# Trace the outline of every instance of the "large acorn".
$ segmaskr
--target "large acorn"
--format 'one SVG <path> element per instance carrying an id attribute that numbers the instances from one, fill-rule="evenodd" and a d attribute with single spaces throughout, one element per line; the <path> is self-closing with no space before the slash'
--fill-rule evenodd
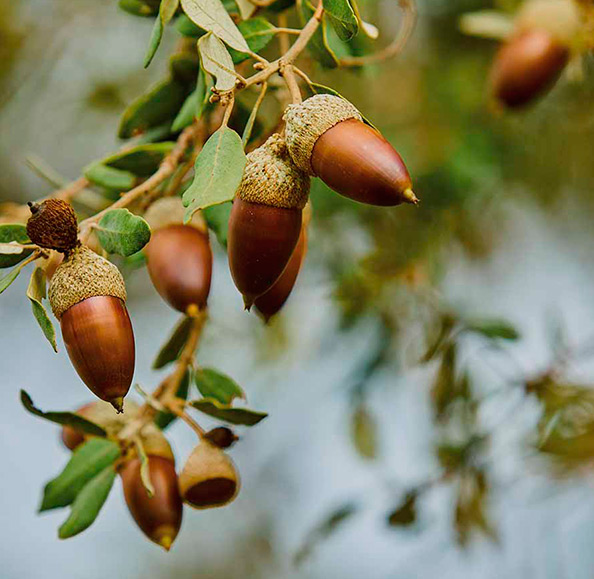
<path id="1" fill-rule="evenodd" d="M 306 228 L 303 226 L 298 242 L 288 263 L 285 269 L 279 278 L 270 289 L 255 300 L 254 305 L 267 324 L 274 315 L 280 311 L 292 292 L 307 251 L 307 235 Z"/>
<path id="2" fill-rule="evenodd" d="M 233 501 L 239 490 L 240 483 L 237 471 L 232 461 L 220 447 L 207 440 L 203 439 L 194 449 L 187 461 L 179 477 L 179 489 L 184 502 L 197 509 L 204 509 L 223 506 Z"/>
<path id="3" fill-rule="evenodd" d="M 203 222 L 194 220 L 189 225 L 183 225 L 183 207 L 179 198 L 170 198 L 154 205 L 168 207 L 170 217 L 164 222 L 160 219 L 161 227 L 152 225 L 157 221 L 153 216 L 159 208 L 146 215 L 147 220 L 151 225 L 152 233 L 151 240 L 144 249 L 147 260 L 147 268 L 154 286 L 163 299 L 175 309 L 183 313 L 188 313 L 188 308 L 195 306 L 199 309 L 205 309 L 210 290 L 212 274 L 212 253 L 209 241 L 207 228 Z M 177 209 L 181 210 L 179 216 L 176 215 Z"/>
<path id="4" fill-rule="evenodd" d="M 412 190 L 411 178 L 401 157 L 384 137 L 376 130 L 363 122 L 361 115 L 353 105 L 341 97 L 325 94 L 312 96 L 301 103 L 289 105 L 285 113 L 287 147 L 294 162 L 302 171 L 318 177 L 339 194 L 359 202 L 381 206 L 394 206 L 404 202 L 416 204 L 418 200 Z"/>
<path id="5" fill-rule="evenodd" d="M 581 21 L 579 10 L 574 0 L 530 0 L 522 6 L 515 20 L 514 31 L 496 55 L 490 75 L 491 92 L 496 101 L 509 108 L 520 108 L 530 103 L 547 92 L 558 80 L 570 59 L 572 48 L 579 40 Z"/>
<path id="6" fill-rule="evenodd" d="M 135 355 L 134 334 L 125 304 L 126 292 L 123 278 L 116 266 L 79 243 L 72 231 L 76 230 L 76 218 L 69 205 L 64 202 L 55 203 L 55 199 L 31 206 L 32 216 L 28 224 L 28 233 L 33 243 L 65 253 L 64 261 L 57 267 L 49 285 L 48 296 L 53 313 L 60 322 L 64 342 L 72 363 L 82 380 L 96 396 L 111 403 L 119 413 L 123 408 L 123 399 L 130 387 L 134 371 Z"/>
<path id="7" fill-rule="evenodd" d="M 250 308 L 256 298 L 271 288 L 283 272 L 288 263 L 299 238 L 302 220 L 302 210 L 308 199 L 310 184 L 309 176 L 296 167 L 289 156 L 285 142 L 280 135 L 274 134 L 260 147 L 249 154 L 241 185 L 234 201 L 229 221 L 228 238 L 228 254 L 231 273 L 236 286 L 243 295 L 246 308 Z"/>

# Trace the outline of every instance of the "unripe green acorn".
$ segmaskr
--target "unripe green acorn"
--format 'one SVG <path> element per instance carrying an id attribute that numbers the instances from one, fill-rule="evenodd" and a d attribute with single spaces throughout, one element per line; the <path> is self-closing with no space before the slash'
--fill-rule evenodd
<path id="1" fill-rule="evenodd" d="M 299 238 L 302 219 L 302 210 L 308 199 L 310 184 L 309 176 L 301 171 L 293 164 L 281 135 L 275 134 L 268 139 L 265 144 L 249 154 L 240 188 L 234 201 L 229 221 L 228 238 L 228 254 L 231 273 L 236 286 L 243 295 L 246 308 L 250 308 L 256 298 L 271 288 L 285 269 Z"/>
<path id="2" fill-rule="evenodd" d="M 191 225 L 176 224 L 153 231 L 149 244 L 144 249 L 147 260 L 147 268 L 154 286 L 163 299 L 175 309 L 186 314 L 190 306 L 194 305 L 201 309 L 205 308 L 210 290 L 212 274 L 212 254 L 207 232 L 203 232 Z"/>
<path id="3" fill-rule="evenodd" d="M 129 510 L 138 526 L 148 538 L 168 551 L 175 539 L 181 526 L 183 511 L 183 505 L 178 486 L 178 479 L 175 469 L 175 465 L 172 459 L 148 454 L 148 465 L 150 480 L 154 489 L 154 495 L 150 498 L 141 478 L 141 462 L 139 458 L 134 458 L 127 462 L 120 473 L 122 480 L 125 499 Z"/>
<path id="4" fill-rule="evenodd" d="M 71 205 L 63 200 L 50 198 L 40 203 L 28 203 L 31 215 L 27 223 L 27 232 L 32 242 L 41 247 L 52 249 L 61 252 L 67 252 L 75 248 L 78 243 L 78 227 L 75 213 Z"/>
<path id="5" fill-rule="evenodd" d="M 380 133 L 363 122 L 361 115 L 353 105 L 341 97 L 319 93 L 298 104 L 289 105 L 284 115 L 287 147 L 294 162 L 301 170 L 318 177 L 339 194 L 359 202 L 381 206 L 394 206 L 404 202 L 416 204 L 418 200 L 412 190 L 411 178 L 401 157 Z"/>
<path id="6" fill-rule="evenodd" d="M 100 398 L 111 403 L 118 412 L 122 411 L 123 399 L 130 387 L 134 371 L 135 348 L 133 331 L 125 304 L 126 296 L 124 281 L 118 269 L 107 260 L 99 256 L 84 246 L 80 245 L 69 253 L 55 271 L 49 286 L 48 297 L 55 316 L 60 321 L 63 338 L 70 358 L 78 374 L 91 391 Z"/>
<path id="7" fill-rule="evenodd" d="M 194 449 L 187 461 L 179 477 L 179 485 L 180 493 L 184 501 L 194 508 L 203 509 L 223 506 L 233 501 L 237 494 L 240 486 L 239 477 L 233 462 L 221 448 L 206 440 L 202 440 Z"/>
<path id="8" fill-rule="evenodd" d="M 271 318 L 279 312 L 289 297 L 293 289 L 306 254 L 307 248 L 307 235 L 306 228 L 302 227 L 300 237 L 287 266 L 279 278 L 270 289 L 255 300 L 254 305 L 267 324 Z"/>

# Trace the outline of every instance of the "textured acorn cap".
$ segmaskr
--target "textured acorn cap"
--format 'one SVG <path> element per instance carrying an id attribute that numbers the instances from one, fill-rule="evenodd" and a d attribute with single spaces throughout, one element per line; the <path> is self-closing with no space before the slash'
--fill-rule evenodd
<path id="1" fill-rule="evenodd" d="M 238 195 L 243 201 L 290 209 L 302 209 L 307 202 L 310 188 L 310 178 L 293 163 L 284 140 L 279 134 L 273 134 L 264 144 L 247 155 L 247 161 Z"/>
<path id="2" fill-rule="evenodd" d="M 239 490 L 240 484 L 239 477 L 233 462 L 224 451 L 206 440 L 202 440 L 194 449 L 179 476 L 179 485 L 180 493 L 185 502 L 194 508 L 201 509 L 223 506 L 233 501 Z"/>
<path id="3" fill-rule="evenodd" d="M 74 249 L 78 243 L 78 226 L 75 213 L 71 205 L 63 200 L 50 198 L 40 203 L 29 203 L 31 214 L 26 226 L 28 235 L 32 242 L 41 247 L 64 252 Z"/>
<path id="4" fill-rule="evenodd" d="M 123 278 L 117 267 L 104 258 L 96 254 L 85 246 L 80 245 L 69 254 L 56 270 L 51 280 L 48 291 L 48 295 L 53 314 L 59 319 L 69 308 L 85 299 L 97 296 L 110 296 L 119 298 L 126 302 L 126 291 Z"/>
<path id="5" fill-rule="evenodd" d="M 147 222 L 153 231 L 172 225 L 180 225 L 184 224 L 184 219 L 185 209 L 180 197 L 172 196 L 174 197 L 163 197 L 152 203 L 145 213 L 144 218 Z M 190 225 L 203 232 L 207 232 L 207 226 L 200 212 L 195 212 L 190 222 L 185 225 Z"/>
<path id="6" fill-rule="evenodd" d="M 526 0 L 519 10 L 515 20 L 515 27 L 517 32 L 539 29 L 547 32 L 558 41 L 565 45 L 570 46 L 579 40 L 578 34 L 582 24 L 582 20 L 579 8 L 574 0 Z"/>
<path id="7" fill-rule="evenodd" d="M 311 163 L 311 158 L 314 147 L 319 137 L 332 127 L 341 122 L 352 118 L 362 120 L 360 113 L 353 105 L 343 98 L 326 94 L 319 94 L 311 97 L 298 104 L 290 104 L 283 115 L 286 125 L 286 141 L 289 152 L 295 165 L 310 175 L 315 175 Z"/>

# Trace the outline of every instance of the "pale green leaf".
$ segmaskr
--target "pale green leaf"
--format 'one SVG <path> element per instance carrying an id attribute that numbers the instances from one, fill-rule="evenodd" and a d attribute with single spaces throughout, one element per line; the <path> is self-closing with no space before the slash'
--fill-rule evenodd
<path id="1" fill-rule="evenodd" d="M 125 257 L 130 256 L 139 251 L 147 244 L 150 239 L 151 233 L 148 223 L 142 218 L 131 213 L 128 209 L 121 208 L 108 211 L 101 219 L 94 229 L 95 232 L 103 248 L 109 253 L 116 253 Z"/>
<path id="2" fill-rule="evenodd" d="M 30 243 L 25 225 L 21 224 L 4 224 L 0 226 L 0 243 L 5 244 L 13 242 L 24 244 Z M 31 254 L 31 250 L 26 250 L 21 252 L 12 254 L 8 253 L 0 252 L 0 269 L 5 268 L 12 267 L 20 262 Z"/>
<path id="3" fill-rule="evenodd" d="M 74 501 L 79 493 L 94 477 L 116 461 L 121 456 L 121 450 L 118 444 L 104 438 L 92 438 L 81 445 L 74 451 L 70 460 L 60 475 L 48 483 L 45 487 L 40 512 L 69 505 Z"/>
<path id="4" fill-rule="evenodd" d="M 10 272 L 6 275 L 0 279 L 0 294 L 4 292 L 15 280 L 18 276 L 21 270 L 21 267 L 16 267 Z"/>
<path id="5" fill-rule="evenodd" d="M 240 398 L 245 399 L 245 394 L 241 387 L 236 382 L 226 375 L 219 372 L 211 368 L 202 368 L 196 371 L 194 378 L 195 384 L 202 395 L 206 398 L 210 398 L 215 399 L 224 405 L 230 405 L 235 398 Z"/>
<path id="6" fill-rule="evenodd" d="M 221 245 L 225 248 L 227 247 L 228 223 L 232 207 L 232 203 L 228 202 L 208 207 L 201 211 L 209 229 L 214 232 L 217 239 Z"/>
<path id="7" fill-rule="evenodd" d="M 237 77 L 234 73 L 234 66 L 233 61 L 229 52 L 222 41 L 213 34 L 209 33 L 198 40 L 198 49 L 200 54 L 202 69 L 216 79 L 215 85 L 215 89 L 220 92 L 226 92 L 234 89 Z"/>
<path id="8" fill-rule="evenodd" d="M 266 47 L 275 36 L 275 28 L 269 21 L 262 17 L 257 17 L 240 22 L 238 27 L 252 52 L 258 53 Z M 231 49 L 229 51 L 232 57 L 234 64 L 239 64 L 250 57 L 248 54 Z"/>
<path id="9" fill-rule="evenodd" d="M 369 459 L 375 458 L 377 454 L 377 437 L 375 421 L 364 405 L 359 405 L 355 408 L 351 418 L 351 432 L 352 440 L 356 450 L 362 458 Z"/>
<path id="10" fill-rule="evenodd" d="M 141 481 L 149 497 L 151 498 L 155 495 L 155 490 L 150 475 L 149 459 L 141 439 L 139 437 L 135 444 L 140 462 L 140 475 Z"/>
<path id="11" fill-rule="evenodd" d="M 235 4 L 236 3 L 239 10 L 242 21 L 247 21 L 253 14 L 257 10 L 257 6 L 248 0 L 235 0 Z"/>
<path id="12" fill-rule="evenodd" d="M 127 191 L 135 186 L 138 178 L 131 172 L 115 168 L 104 164 L 100 162 L 96 162 L 91 164 L 84 169 L 84 176 L 90 181 L 96 185 L 117 191 Z"/>
<path id="13" fill-rule="evenodd" d="M 95 521 L 109 494 L 115 480 L 116 474 L 115 469 L 112 464 L 104 469 L 85 485 L 74 501 L 68 519 L 63 523 L 59 529 L 59 539 L 66 539 L 74 536 L 85 530 Z"/>
<path id="14" fill-rule="evenodd" d="M 34 316 L 47 339 L 50 343 L 55 352 L 57 352 L 57 348 L 55 331 L 52 323 L 42 302 L 46 297 L 46 278 L 44 269 L 37 267 L 33 270 L 27 292 L 27 297 L 30 299 Z"/>
<path id="15" fill-rule="evenodd" d="M 214 34 L 231 47 L 239 51 L 248 52 L 249 48 L 245 40 L 224 7 L 220 0 L 181 0 L 182 7 L 187 16 L 198 26 Z"/>
<path id="16" fill-rule="evenodd" d="M 207 207 L 232 200 L 241 183 L 244 168 L 247 161 L 239 135 L 228 127 L 221 127 L 208 139 L 195 163 L 195 174 L 193 182 L 183 195 L 183 204 L 187 208 L 184 222 L 188 222 L 196 211 Z"/>

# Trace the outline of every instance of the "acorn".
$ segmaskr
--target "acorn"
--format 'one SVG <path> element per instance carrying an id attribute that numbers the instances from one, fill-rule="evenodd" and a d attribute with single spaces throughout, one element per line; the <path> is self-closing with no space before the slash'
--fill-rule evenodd
<path id="1" fill-rule="evenodd" d="M 203 439 L 194 449 L 187 461 L 179 477 L 179 489 L 184 502 L 197 509 L 203 509 L 217 507 L 226 505 L 233 501 L 239 491 L 240 483 L 238 474 L 232 461 L 221 448 L 210 442 Z"/>
<path id="2" fill-rule="evenodd" d="M 287 266 L 279 278 L 270 289 L 255 300 L 254 304 L 258 311 L 264 319 L 267 324 L 273 316 L 279 312 L 289 297 L 293 289 L 306 254 L 307 248 L 307 235 L 306 228 L 303 226 L 298 242 L 288 263 Z"/>
<path id="3" fill-rule="evenodd" d="M 234 444 L 238 439 L 238 438 L 232 430 L 226 427 L 217 427 L 212 429 L 204 434 L 204 439 L 219 447 L 223 449 L 228 448 Z"/>
<path id="4" fill-rule="evenodd" d="M 122 411 L 124 398 L 132 382 L 135 360 L 135 345 L 132 327 L 125 304 L 126 292 L 123 278 L 116 266 L 84 246 L 80 245 L 69 253 L 56 270 L 49 285 L 48 296 L 54 314 L 60 322 L 64 342 L 72 363 L 80 377 L 92 392 L 101 399 L 110 402 L 118 412 Z"/>
<path id="5" fill-rule="evenodd" d="M 490 89 L 493 96 L 500 104 L 509 108 L 520 108 L 529 104 L 549 91 L 560 77 L 571 57 L 572 48 L 579 39 L 581 20 L 579 10 L 573 0 L 531 0 L 524 3 L 515 20 L 514 31 L 509 40 L 503 44 L 496 56 L 490 74 Z"/>
<path id="6" fill-rule="evenodd" d="M 173 460 L 161 456 L 149 454 L 148 459 L 149 477 L 154 490 L 154 495 L 150 497 L 143 483 L 141 477 L 141 462 L 139 458 L 134 458 L 125 464 L 120 473 L 122 481 L 125 500 L 131 514 L 138 526 L 148 538 L 168 551 L 175 539 L 181 526 L 183 511 L 183 505 L 178 486 L 178 479 Z"/>
<path id="7" fill-rule="evenodd" d="M 287 147 L 294 162 L 302 171 L 319 178 L 337 193 L 362 203 L 381 206 L 395 206 L 404 202 L 417 204 L 419 199 L 413 194 L 411 178 L 401 157 L 384 137 L 376 130 L 363 122 L 362 116 L 353 105 L 341 97 L 325 94 L 317 94 L 298 104 L 289 105 L 284 114 Z"/>
<path id="8" fill-rule="evenodd" d="M 78 228 L 76 216 L 71 205 L 63 200 L 50 198 L 40 203 L 28 203 L 31 214 L 26 226 L 28 235 L 32 242 L 42 248 L 53 249 L 62 253 L 68 252 L 77 245 Z"/>
<path id="9" fill-rule="evenodd" d="M 287 265 L 299 238 L 302 220 L 302 210 L 308 199 L 310 184 L 309 176 L 301 171 L 293 163 L 281 135 L 274 134 L 259 148 L 248 154 L 242 182 L 233 204 L 228 227 L 228 253 L 230 269 L 235 285 L 243 295 L 246 309 L 250 308 L 256 298 L 270 289 L 280 276 Z"/>

